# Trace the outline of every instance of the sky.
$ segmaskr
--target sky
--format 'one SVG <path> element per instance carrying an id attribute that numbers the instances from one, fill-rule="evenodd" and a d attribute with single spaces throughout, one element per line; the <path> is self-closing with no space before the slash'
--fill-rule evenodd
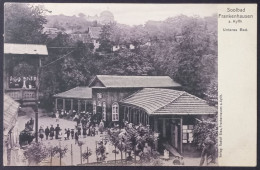
<path id="1" fill-rule="evenodd" d="M 210 16 L 217 12 L 217 5 L 211 4 L 126 4 L 104 3 L 62 3 L 46 3 L 43 4 L 46 9 L 52 11 L 51 15 L 57 15 L 62 14 L 70 16 L 76 15 L 76 16 L 80 13 L 84 13 L 86 16 L 91 15 L 89 16 L 99 15 L 103 10 L 108 10 L 114 14 L 115 20 L 119 23 L 130 25 L 134 25 L 145 24 L 145 22 L 149 20 L 160 21 L 167 19 L 167 18 L 176 16 L 182 14 L 189 16 L 193 16 L 196 15 L 201 17 Z"/>

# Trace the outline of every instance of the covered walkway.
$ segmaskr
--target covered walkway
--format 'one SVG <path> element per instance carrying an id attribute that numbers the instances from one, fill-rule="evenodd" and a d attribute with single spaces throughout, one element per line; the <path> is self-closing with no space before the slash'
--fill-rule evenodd
<path id="1" fill-rule="evenodd" d="M 159 133 L 162 140 L 162 142 L 167 142 L 174 147 L 181 153 L 183 152 L 183 143 L 187 144 L 192 142 L 193 138 L 192 130 L 195 124 L 196 118 L 208 117 L 217 113 L 217 108 L 211 106 L 205 101 L 197 97 L 186 92 L 168 89 L 152 88 L 145 88 L 124 99 L 120 102 L 121 110 L 121 115 L 120 113 L 121 120 L 125 120 L 131 123 L 136 124 L 150 125 L 150 126 L 154 131 Z"/>

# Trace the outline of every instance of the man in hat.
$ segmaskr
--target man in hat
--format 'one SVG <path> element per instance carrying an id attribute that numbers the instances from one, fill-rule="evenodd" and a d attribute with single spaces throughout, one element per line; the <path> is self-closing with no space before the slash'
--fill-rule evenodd
<path id="1" fill-rule="evenodd" d="M 69 141 L 70 133 L 71 133 L 69 127 L 66 133 L 67 134 L 67 138 Z"/>
<path id="2" fill-rule="evenodd" d="M 73 140 L 74 138 L 74 129 L 71 129 L 71 132 L 70 133 Z"/>
<path id="3" fill-rule="evenodd" d="M 215 163 L 216 157 L 216 149 L 214 141 L 208 136 L 204 141 L 203 146 L 203 148 L 201 156 L 200 166 L 202 166 L 204 164 L 205 158 L 206 156 L 206 161 L 207 165 L 211 163 Z M 208 160 L 211 156 L 211 160 L 209 163 Z"/>
<path id="4" fill-rule="evenodd" d="M 59 126 L 59 124 L 57 124 L 57 127 L 55 129 L 55 139 L 58 139 L 60 130 L 61 130 Z"/>
<path id="5" fill-rule="evenodd" d="M 52 140 L 54 136 L 54 132 L 55 130 L 53 126 L 54 125 L 51 125 L 50 130 L 50 134 L 51 140 Z"/>
<path id="6" fill-rule="evenodd" d="M 50 131 L 48 127 L 48 125 L 45 130 L 46 140 L 48 140 L 48 137 L 50 133 Z"/>

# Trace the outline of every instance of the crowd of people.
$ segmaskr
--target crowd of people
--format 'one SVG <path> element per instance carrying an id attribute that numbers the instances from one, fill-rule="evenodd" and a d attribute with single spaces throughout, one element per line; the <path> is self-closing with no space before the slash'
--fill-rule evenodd
<path id="1" fill-rule="evenodd" d="M 34 88 L 36 87 L 36 83 L 37 77 L 35 76 L 20 77 L 10 76 L 9 83 L 9 88 L 25 88 L 29 89 Z"/>
<path id="2" fill-rule="evenodd" d="M 102 133 L 104 128 L 104 124 L 102 120 L 99 124 L 98 126 L 96 123 L 96 125 L 85 119 L 82 119 L 81 123 L 76 123 L 78 124 L 74 127 L 76 128 L 65 128 L 63 131 L 60 127 L 58 123 L 56 127 L 54 127 L 51 124 L 50 129 L 48 125 L 44 130 L 43 126 L 40 127 L 39 132 L 39 137 L 41 140 L 41 142 L 44 138 L 44 136 L 46 140 L 51 140 L 55 139 L 62 140 L 71 140 L 75 139 L 75 144 L 78 144 L 80 138 L 85 138 L 88 136 L 93 136 L 98 135 L 99 131 Z"/>

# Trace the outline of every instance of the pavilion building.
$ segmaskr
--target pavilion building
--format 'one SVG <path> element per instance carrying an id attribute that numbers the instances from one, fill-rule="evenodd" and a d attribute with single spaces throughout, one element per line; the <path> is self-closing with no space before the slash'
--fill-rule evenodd
<path id="1" fill-rule="evenodd" d="M 57 100 L 63 100 L 63 109 L 67 108 L 72 110 L 77 108 L 77 111 L 90 111 L 94 114 L 98 114 L 102 115 L 102 119 L 105 123 L 107 127 L 113 123 L 122 124 L 123 120 L 137 125 L 139 124 L 148 125 L 154 131 L 159 134 L 158 149 L 167 148 L 173 152 L 177 152 L 182 153 L 190 148 L 193 140 L 193 134 L 192 132 L 197 120 L 212 116 L 217 113 L 217 109 L 201 99 L 182 90 L 181 85 L 177 83 L 167 76 L 125 76 L 103 75 L 96 75 L 91 81 L 88 87 L 77 87 L 66 92 L 55 95 L 56 101 L 56 109 L 58 109 Z M 66 107 L 66 101 L 70 99 L 70 107 Z M 73 103 L 79 104 L 75 108 Z"/>

